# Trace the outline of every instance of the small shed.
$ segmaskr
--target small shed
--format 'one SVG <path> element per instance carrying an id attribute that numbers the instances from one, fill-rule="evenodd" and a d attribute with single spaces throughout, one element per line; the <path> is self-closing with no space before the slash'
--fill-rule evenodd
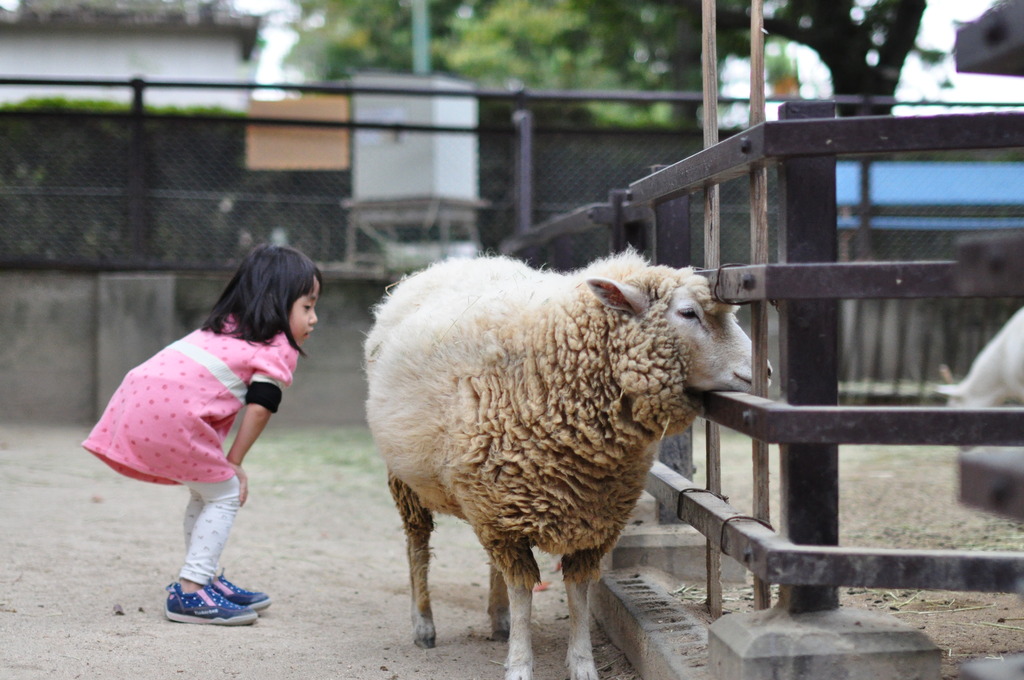
<path id="1" fill-rule="evenodd" d="M 221 80 L 231 82 L 253 79 L 257 58 L 257 39 L 262 17 L 236 12 L 219 3 L 204 4 L 191 12 L 173 8 L 129 10 L 74 4 L 57 9 L 36 10 L 27 2 L 14 11 L 0 9 L 0 76 L 16 78 L 98 79 L 125 80 L 136 77 L 172 80 Z M 248 106 L 248 92 L 216 89 L 159 89 L 147 91 L 147 104 L 184 106 L 201 105 L 243 110 Z M 79 99 L 131 101 L 130 88 L 14 85 L 0 89 L 0 102 L 18 102 L 31 98 L 58 96 Z"/>
<path id="2" fill-rule="evenodd" d="M 479 197 L 479 153 L 477 133 L 478 105 L 471 82 L 445 75 L 369 72 L 355 75 L 352 82 L 357 88 L 352 107 L 354 123 L 369 126 L 356 129 L 352 151 L 353 197 L 345 205 L 349 209 L 347 259 L 350 264 L 381 264 L 391 271 L 411 270 L 446 257 L 473 255 L 480 249 L 476 215 L 485 204 Z M 402 127 L 449 128 L 453 130 L 407 130 Z"/>

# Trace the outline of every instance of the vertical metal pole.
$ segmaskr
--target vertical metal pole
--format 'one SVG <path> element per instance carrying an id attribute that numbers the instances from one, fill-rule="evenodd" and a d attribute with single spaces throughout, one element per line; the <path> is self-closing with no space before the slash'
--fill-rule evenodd
<path id="1" fill-rule="evenodd" d="M 765 122 L 765 85 L 764 60 L 763 0 L 752 0 L 751 7 L 750 48 L 751 60 L 749 125 L 752 127 Z M 762 166 L 751 169 L 749 181 L 750 232 L 751 238 L 751 263 L 766 264 L 768 259 L 767 170 Z M 767 371 L 768 324 L 766 302 L 758 301 L 751 306 L 751 336 L 753 351 L 753 394 L 763 397 L 767 395 L 768 378 Z M 770 521 L 769 448 L 766 442 L 755 439 L 752 444 L 753 493 L 753 515 L 766 522 Z M 756 609 L 767 609 L 771 605 L 770 584 L 754 577 L 754 600 Z"/>
<path id="2" fill-rule="evenodd" d="M 644 221 L 634 221 L 624 223 L 623 228 L 625 242 L 627 246 L 631 246 L 638 252 L 643 253 L 647 253 L 649 247 L 648 242 L 648 223 Z"/>
<path id="3" fill-rule="evenodd" d="M 860 187 L 859 224 L 857 234 L 857 254 L 855 260 L 873 260 L 873 251 L 871 227 L 873 207 L 872 203 L 871 178 L 871 159 L 865 158 L 859 161 L 860 177 Z"/>
<path id="4" fill-rule="evenodd" d="M 526 232 L 532 224 L 533 202 L 532 190 L 533 148 L 533 119 L 532 112 L 527 108 L 524 95 L 520 93 L 515 111 L 513 115 L 513 120 L 517 134 L 517 148 L 515 170 L 515 217 L 516 233 L 520 234 Z"/>
<path id="5" fill-rule="evenodd" d="M 426 74 L 431 71 L 430 48 L 430 37 L 428 0 L 412 0 L 412 31 L 413 53 L 413 72 L 417 74 Z"/>
<path id="6" fill-rule="evenodd" d="M 657 264 L 680 268 L 692 265 L 691 242 L 690 206 L 690 195 L 684 195 L 678 198 L 656 205 L 654 209 L 655 221 L 654 228 L 653 261 Z M 695 472 L 693 459 L 692 428 L 685 432 L 661 441 L 659 448 L 659 460 L 688 479 L 693 479 Z M 663 524 L 679 523 L 675 508 L 659 507 L 659 521 Z"/>
<path id="7" fill-rule="evenodd" d="M 514 208 L 515 234 L 522 234 L 528 231 L 532 225 L 533 215 L 533 118 L 532 113 L 527 107 L 525 93 L 521 90 L 516 100 L 516 109 L 513 114 L 513 122 L 516 132 L 517 147 L 515 152 L 514 187 Z M 520 253 L 521 258 L 530 264 L 536 266 L 540 264 L 540 248 L 531 246 Z"/>
<path id="8" fill-rule="evenodd" d="M 654 261 L 658 264 L 679 268 L 690 266 L 692 262 L 690 211 L 690 198 L 688 194 L 660 204 L 655 207 L 655 228 Z"/>
<path id="9" fill-rule="evenodd" d="M 145 259 L 146 244 L 145 231 L 146 208 L 145 201 L 146 184 L 145 175 L 144 80 L 137 78 L 131 81 L 132 93 L 131 124 L 129 148 L 127 188 L 128 214 L 128 224 L 131 235 L 132 250 L 131 258 L 138 263 Z"/>
<path id="10" fill-rule="evenodd" d="M 716 0 L 702 0 L 702 59 L 704 148 L 713 146 L 719 142 L 718 119 L 718 82 L 716 26 Z M 720 188 L 718 184 L 705 186 L 704 201 L 705 268 L 717 268 L 720 264 Z M 718 619 L 723 612 L 720 572 L 721 555 L 716 547 L 708 540 L 706 558 L 707 574 L 708 608 L 712 618 Z M 721 493 L 720 446 L 720 430 L 718 425 L 709 421 L 706 425 L 706 487 L 714 493 Z"/>
<path id="11" fill-rule="evenodd" d="M 613 190 L 609 192 L 609 200 L 612 216 L 612 222 L 610 226 L 610 252 L 615 253 L 622 252 L 626 246 L 626 240 L 625 227 L 623 213 L 623 204 L 625 192 L 621 190 Z"/>
<path id="12" fill-rule="evenodd" d="M 626 221 L 624 207 L 628 197 L 628 190 L 614 189 L 609 192 L 609 201 L 612 211 L 611 238 L 611 252 L 620 252 L 630 247 L 641 253 L 646 253 L 648 249 L 648 224 L 643 221 Z"/>
<path id="13" fill-rule="evenodd" d="M 568 235 L 555 238 L 552 247 L 552 267 L 557 271 L 568 271 L 574 268 L 573 254 L 571 239 Z"/>
<path id="14" fill-rule="evenodd" d="M 787 402 L 794 405 L 836 405 L 838 396 L 838 303 L 833 300 L 794 300 L 781 303 L 780 320 L 780 370 L 783 393 Z M 787 159 L 780 167 L 780 261 L 789 263 L 810 262 L 835 262 L 837 253 L 835 187 L 835 156 Z M 780 446 L 780 466 L 783 532 L 795 544 L 838 545 L 839 488 L 838 483 L 838 446 L 834 444 L 815 445 L 793 444 Z M 838 608 L 838 589 L 830 586 L 783 586 L 780 590 L 780 605 L 792 613 L 820 611 Z M 780 119 L 835 117 L 835 104 L 830 102 L 787 102 L 780 110 Z"/>

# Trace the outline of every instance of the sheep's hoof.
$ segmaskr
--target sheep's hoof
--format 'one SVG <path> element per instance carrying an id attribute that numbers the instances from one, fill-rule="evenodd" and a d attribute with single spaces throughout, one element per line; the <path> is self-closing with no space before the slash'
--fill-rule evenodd
<path id="1" fill-rule="evenodd" d="M 508 607 L 501 607 L 491 612 L 491 623 L 492 633 L 490 639 L 494 641 L 503 642 L 508 642 L 510 631 L 510 615 Z"/>
<path id="2" fill-rule="evenodd" d="M 435 647 L 436 641 L 434 636 L 421 638 L 419 637 L 415 638 L 414 642 L 417 647 L 424 649 L 430 649 Z"/>
<path id="3" fill-rule="evenodd" d="M 413 620 L 414 624 L 414 641 L 417 646 L 424 649 L 430 649 L 435 647 L 435 629 L 431 618 L 420 615 L 415 615 Z"/>
<path id="4" fill-rule="evenodd" d="M 533 676 L 532 671 L 532 662 L 528 664 L 509 666 L 506 667 L 505 680 L 532 680 Z"/>

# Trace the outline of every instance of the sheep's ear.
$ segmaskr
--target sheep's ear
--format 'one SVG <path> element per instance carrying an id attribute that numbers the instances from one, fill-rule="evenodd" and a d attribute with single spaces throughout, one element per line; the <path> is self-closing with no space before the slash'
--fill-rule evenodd
<path id="1" fill-rule="evenodd" d="M 639 315 L 646 311 L 649 305 L 649 301 L 645 293 L 637 287 L 600 277 L 587 278 L 587 283 L 594 295 L 607 307 L 627 312 L 634 315 Z"/>

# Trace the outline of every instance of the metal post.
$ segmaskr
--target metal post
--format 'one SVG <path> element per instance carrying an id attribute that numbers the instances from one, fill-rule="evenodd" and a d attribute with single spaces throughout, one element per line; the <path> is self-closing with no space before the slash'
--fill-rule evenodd
<path id="1" fill-rule="evenodd" d="M 648 249 L 648 223 L 642 220 L 623 222 L 623 235 L 626 246 L 631 246 L 638 252 L 643 253 L 647 253 Z"/>
<path id="2" fill-rule="evenodd" d="M 145 259 L 146 248 L 145 243 L 146 193 L 145 165 L 144 81 L 136 77 L 131 82 L 133 96 L 132 101 L 127 183 L 128 225 L 131 234 L 132 252 L 132 259 L 139 262 Z"/>
<path id="3" fill-rule="evenodd" d="M 623 251 L 626 246 L 626 240 L 624 219 L 623 212 L 623 204 L 625 192 L 621 190 L 613 190 L 609 192 L 609 202 L 611 209 L 610 240 L 609 247 L 610 253 L 618 253 Z"/>
<path id="4" fill-rule="evenodd" d="M 783 393 L 787 402 L 794 405 L 836 405 L 838 396 L 837 379 L 838 345 L 837 335 L 838 305 L 835 300 L 794 300 L 780 303 L 780 371 Z M 780 210 L 779 261 L 787 263 L 810 262 L 835 262 L 837 253 L 835 186 L 835 156 L 786 159 L 780 167 Z M 796 544 L 838 545 L 838 446 L 834 444 L 815 445 L 792 444 L 781 446 L 780 467 L 783 532 Z M 784 586 L 780 593 L 780 604 L 792 613 L 838 609 L 838 590 L 829 586 Z M 786 102 L 780 112 L 780 119 L 835 117 L 835 104 L 830 102 Z"/>
<path id="5" fill-rule="evenodd" d="M 413 54 L 413 72 L 417 74 L 426 74 L 431 72 L 429 13 L 428 0 L 412 0 Z"/>
<path id="6" fill-rule="evenodd" d="M 566 235 L 555 238 L 552 244 L 552 267 L 557 271 L 568 271 L 574 268 L 575 265 L 571 237 Z"/>
<path id="7" fill-rule="evenodd" d="M 532 224 L 533 214 L 532 178 L 533 172 L 533 113 L 526 107 L 524 95 L 520 92 L 513 118 L 518 140 L 515 170 L 515 198 L 516 234 L 522 234 L 529 230 Z"/>
<path id="8" fill-rule="evenodd" d="M 625 205 L 628 200 L 629 190 L 619 189 L 614 189 L 609 192 L 609 202 L 612 208 L 611 241 L 610 250 L 614 253 L 620 252 L 630 247 L 641 253 L 646 253 L 648 248 L 648 223 L 643 220 L 626 221 Z"/>
<path id="9" fill-rule="evenodd" d="M 859 224 L 857 234 L 857 260 L 873 260 L 872 230 L 872 215 L 873 207 L 871 185 L 871 159 L 864 158 L 859 161 L 860 175 L 860 183 Z"/>
<path id="10" fill-rule="evenodd" d="M 688 194 L 659 204 L 655 208 L 654 261 L 658 264 L 679 268 L 692 265 L 690 211 L 690 198 Z"/>
<path id="11" fill-rule="evenodd" d="M 627 221 L 625 210 L 625 204 L 628 198 L 628 190 L 615 189 L 609 192 L 609 202 L 612 212 L 610 239 L 610 250 L 614 253 L 621 252 L 630 246 L 639 253 L 646 253 L 648 249 L 648 225 L 646 221 L 640 220 Z"/>
<path id="12" fill-rule="evenodd" d="M 690 266 L 692 262 L 691 246 L 690 199 L 689 194 L 656 205 L 654 209 L 653 250 L 653 261 L 657 264 L 680 268 Z M 663 440 L 659 447 L 659 460 L 688 479 L 693 479 L 696 470 L 693 460 L 692 428 L 683 433 Z M 665 507 L 659 504 L 659 521 L 663 524 L 680 523 L 676 508 Z"/>

